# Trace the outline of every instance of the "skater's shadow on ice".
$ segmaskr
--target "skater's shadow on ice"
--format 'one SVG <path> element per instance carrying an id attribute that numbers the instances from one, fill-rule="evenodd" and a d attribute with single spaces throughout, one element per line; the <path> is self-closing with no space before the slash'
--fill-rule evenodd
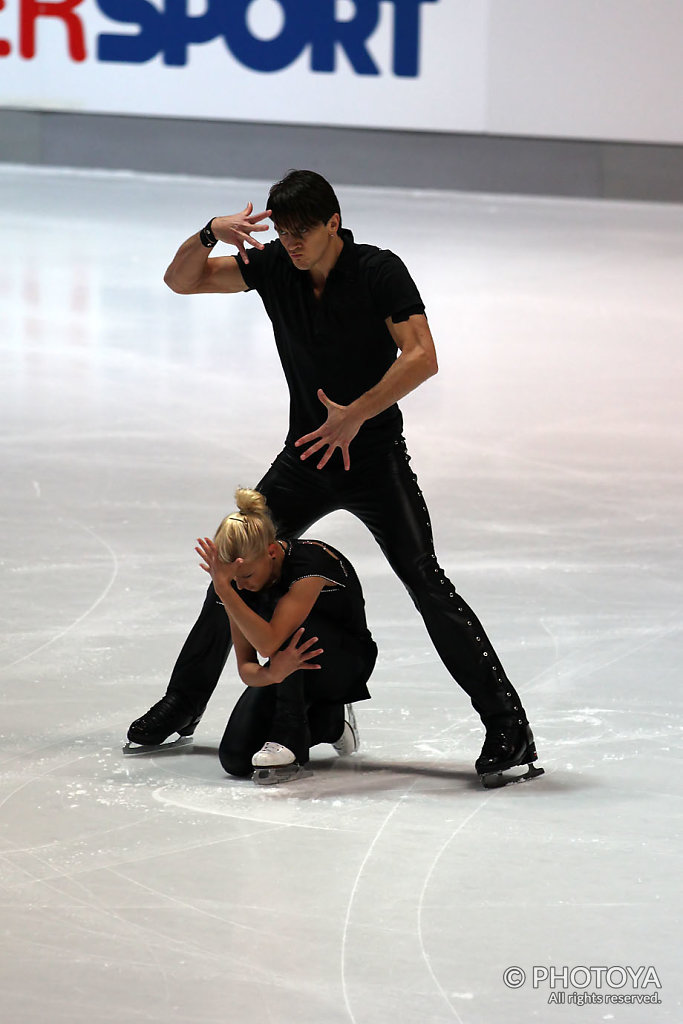
<path id="1" fill-rule="evenodd" d="M 374 790 L 395 789 L 403 780 L 412 779 L 418 782 L 417 789 L 423 794 L 443 795 L 444 789 L 450 789 L 454 792 L 465 790 L 483 792 L 481 778 L 468 766 L 452 766 L 427 762 L 370 760 L 357 755 L 353 758 L 317 760 L 312 759 L 309 766 L 319 781 L 339 783 L 344 777 L 346 791 L 350 792 L 355 788 L 361 788 L 365 791 Z M 568 780 L 550 773 L 537 780 L 538 787 L 549 785 L 555 793 L 563 789 L 572 790 L 583 787 L 583 781 L 577 785 L 577 780 Z M 527 783 L 506 788 L 518 791 L 532 789 Z M 419 785 L 419 780 L 424 780 L 425 785 Z"/>
<path id="2" fill-rule="evenodd" d="M 367 760 L 360 754 L 352 757 L 312 757 L 309 766 L 319 777 L 381 773 L 406 776 L 422 776 L 451 781 L 462 781 L 479 785 L 477 777 L 471 769 L 454 769 L 442 767 L 432 764 L 400 761 L 396 762 Z M 169 744 L 164 748 L 140 752 L 136 756 L 140 758 L 176 757 L 183 759 L 200 756 L 214 760 L 218 759 L 218 750 L 215 746 L 195 744 L 183 746 L 176 746 Z"/>
<path id="3" fill-rule="evenodd" d="M 345 793 L 389 790 L 394 789 L 405 779 L 419 777 L 443 783 L 463 785 L 470 789 L 481 789 L 481 784 L 472 769 L 446 767 L 428 763 L 379 761 L 369 760 L 360 754 L 352 757 L 312 757 L 309 766 L 314 775 L 305 781 L 291 784 L 292 790 L 300 793 L 305 785 L 321 787 L 330 795 L 335 795 L 342 788 Z M 154 749 L 139 749 L 134 755 L 136 759 L 157 761 L 162 758 L 169 770 L 171 761 L 178 761 L 171 770 L 181 775 L 190 775 L 194 778 L 206 776 L 206 782 L 210 781 L 218 756 L 218 747 L 193 743 L 180 745 L 171 743 Z M 247 782 L 226 776 L 221 777 L 222 782 Z M 196 758 L 202 758 L 211 764 L 206 770 Z"/>
<path id="4" fill-rule="evenodd" d="M 357 755 L 351 758 L 311 760 L 309 766 L 313 772 L 313 777 L 299 785 L 312 787 L 317 798 L 328 797 L 376 794 L 405 788 L 406 780 L 412 780 L 411 791 L 422 796 L 441 798 L 445 793 L 452 794 L 471 792 L 482 794 L 493 790 L 485 790 L 479 777 L 469 765 L 460 766 L 422 762 L 372 760 Z M 549 769 L 531 785 L 530 781 L 505 787 L 506 792 L 528 792 L 557 796 L 595 787 L 596 781 L 585 776 L 569 775 Z M 292 791 L 300 784 L 293 783 Z"/>
<path id="5" fill-rule="evenodd" d="M 376 760 L 360 753 L 350 757 L 313 757 L 309 764 L 314 776 L 305 780 L 278 787 L 281 792 L 303 795 L 304 788 L 316 790 L 316 795 L 333 797 L 342 794 L 378 792 L 394 790 L 408 779 L 415 780 L 424 794 L 441 795 L 445 788 L 482 792 L 481 780 L 469 765 L 460 766 L 426 761 L 404 761 Z M 141 754 L 138 757 L 162 757 L 166 760 L 178 757 L 179 774 L 184 774 L 180 764 L 190 758 L 193 764 L 190 774 L 197 780 L 200 767 L 194 758 L 201 757 L 211 762 L 211 768 L 201 769 L 199 773 L 208 782 L 216 782 L 213 769 L 218 758 L 217 746 L 190 744 L 185 746 Z M 574 792 L 597 784 L 582 774 L 567 774 L 549 769 L 532 787 L 528 784 L 507 787 L 508 791 L 525 791 L 531 789 L 548 793 Z M 221 775 L 220 784 L 244 784 L 251 781 Z M 419 780 L 424 780 L 424 785 L 419 785 Z"/>
<path id="6" fill-rule="evenodd" d="M 470 766 L 457 767 L 431 762 L 371 760 L 361 754 L 350 758 L 338 759 L 311 760 L 309 766 L 319 779 L 338 780 L 341 775 L 347 777 L 349 789 L 357 784 L 361 776 L 365 788 L 395 788 L 397 779 L 405 778 L 422 778 L 440 784 L 423 788 L 423 792 L 443 793 L 444 785 L 457 784 L 457 789 L 483 790 L 481 780 Z M 533 787 L 529 782 L 505 787 L 509 791 L 535 791 L 552 792 L 556 795 L 563 792 L 569 793 L 594 787 L 600 783 L 584 774 L 568 773 L 546 767 L 545 773 L 535 781 Z M 366 782 L 371 781 L 376 784 L 369 787 Z"/>

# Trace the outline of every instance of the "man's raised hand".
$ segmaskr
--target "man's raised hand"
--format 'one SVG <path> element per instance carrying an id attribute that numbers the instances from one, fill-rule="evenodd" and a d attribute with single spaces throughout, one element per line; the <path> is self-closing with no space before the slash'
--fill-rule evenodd
<path id="1" fill-rule="evenodd" d="M 270 225 L 259 223 L 271 215 L 270 209 L 257 214 L 253 214 L 253 205 L 250 201 L 243 210 L 236 214 L 214 217 L 211 223 L 211 229 L 216 238 L 228 244 L 232 244 L 236 246 L 245 263 L 249 262 L 245 246 L 246 242 L 258 249 L 264 249 L 264 244 L 252 237 L 252 232 L 260 232 L 269 230 Z"/>

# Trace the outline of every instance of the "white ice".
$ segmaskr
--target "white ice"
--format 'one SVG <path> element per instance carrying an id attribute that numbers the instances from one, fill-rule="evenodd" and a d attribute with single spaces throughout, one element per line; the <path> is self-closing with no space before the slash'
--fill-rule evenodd
<path id="1" fill-rule="evenodd" d="M 528 708 L 546 776 L 530 784 L 486 793 L 472 772 L 483 734 L 467 700 L 442 667 L 405 592 L 359 523 L 338 513 L 311 530 L 346 550 L 365 584 L 369 619 L 381 651 L 370 702 L 357 708 L 363 749 L 348 762 L 316 747 L 313 779 L 268 791 L 224 776 L 215 754 L 225 721 L 241 689 L 231 660 L 191 747 L 162 755 L 123 759 L 126 726 L 158 698 L 205 590 L 193 539 L 214 529 L 240 483 L 254 484 L 279 449 L 286 425 L 286 393 L 266 316 L 256 295 L 181 298 L 163 287 L 162 274 L 178 244 L 214 214 L 265 203 L 266 183 L 4 169 L 0 170 L 0 422 L 2 426 L 0 851 L 2 1019 L 10 1024 L 181 1024 L 480 1024 L 546 1022 L 652 1024 L 683 1021 L 680 961 L 682 579 L 683 207 L 340 188 L 344 219 L 358 238 L 401 253 L 423 293 L 440 357 L 440 373 L 402 403 L 413 464 L 430 507 L 440 562 L 481 618 Z M 514 966 L 527 974 L 522 987 L 506 987 L 503 973 Z M 566 1002 L 577 991 L 604 999 L 582 1007 Z M 604 998 L 637 995 L 660 1003 L 605 1003 Z"/>

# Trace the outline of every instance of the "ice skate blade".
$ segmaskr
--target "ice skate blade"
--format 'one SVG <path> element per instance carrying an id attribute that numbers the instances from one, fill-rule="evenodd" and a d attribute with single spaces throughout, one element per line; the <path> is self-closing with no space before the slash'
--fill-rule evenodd
<path id="1" fill-rule="evenodd" d="M 180 747 L 187 746 L 193 742 L 193 736 L 180 736 L 175 740 L 157 744 L 137 744 L 129 741 L 123 746 L 122 751 L 124 755 L 128 757 L 146 754 L 154 754 L 170 752 Z"/>
<path id="2" fill-rule="evenodd" d="M 256 768 L 252 775 L 252 779 L 255 784 L 261 786 L 269 786 L 301 780 L 312 777 L 314 773 L 308 768 L 294 763 L 287 765 Z"/>
<path id="3" fill-rule="evenodd" d="M 508 785 L 522 783 L 537 778 L 545 773 L 543 768 L 530 764 L 517 766 L 504 772 L 499 772 L 485 773 L 480 776 L 483 787 L 487 789 L 503 788 Z M 518 772 L 523 769 L 527 769 L 521 774 L 509 774 L 511 773 Z"/>

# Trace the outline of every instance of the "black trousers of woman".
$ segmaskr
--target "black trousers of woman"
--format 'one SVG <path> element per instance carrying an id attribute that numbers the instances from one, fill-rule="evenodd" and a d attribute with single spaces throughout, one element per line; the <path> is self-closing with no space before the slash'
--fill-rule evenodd
<path id="1" fill-rule="evenodd" d="M 339 628 L 338 624 L 322 615 L 314 608 L 304 623 L 305 637 L 317 636 L 323 652 L 319 659 L 320 669 L 300 670 L 293 673 L 281 683 L 265 687 L 247 687 L 232 712 L 219 748 L 219 755 L 222 766 L 230 775 L 249 776 L 253 770 L 251 759 L 267 740 L 278 742 L 292 750 L 298 763 L 305 764 L 309 758 L 309 748 L 321 742 L 333 743 L 340 739 L 344 726 L 344 705 L 370 677 L 377 656 L 377 647 L 370 641 L 357 641 Z"/>
<path id="2" fill-rule="evenodd" d="M 285 448 L 256 487 L 264 496 L 282 537 L 297 537 L 327 513 L 347 509 L 369 528 L 394 571 L 407 589 L 447 670 L 470 698 L 472 705 L 487 726 L 499 719 L 527 721 L 521 702 L 478 618 L 445 575 L 435 556 L 429 514 L 415 475 L 412 471 L 404 440 L 397 440 L 391 452 L 378 458 L 352 458 L 351 470 L 315 469 L 314 459 L 302 463 L 297 452 Z M 227 616 L 211 585 L 201 613 L 178 657 L 168 688 L 200 714 L 218 682 L 231 646 Z"/>

